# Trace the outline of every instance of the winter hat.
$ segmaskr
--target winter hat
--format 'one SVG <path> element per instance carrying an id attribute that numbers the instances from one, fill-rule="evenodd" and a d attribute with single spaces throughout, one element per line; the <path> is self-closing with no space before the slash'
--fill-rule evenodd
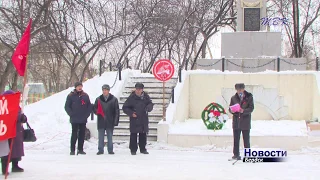
<path id="1" fill-rule="evenodd" d="M 136 89 L 143 89 L 144 87 L 145 86 L 141 83 L 136 83 L 135 86 Z"/>
<path id="2" fill-rule="evenodd" d="M 4 92 L 3 91 L 2 95 L 15 94 L 15 91 L 12 90 L 8 90 Z"/>
<path id="3" fill-rule="evenodd" d="M 238 83 L 236 84 L 235 85 L 235 89 L 238 89 L 236 90 L 241 89 L 245 89 L 245 87 L 244 83 Z"/>
<path id="4" fill-rule="evenodd" d="M 105 90 L 110 90 L 110 86 L 107 84 L 105 84 L 102 86 L 102 90 L 107 89 Z"/>
<path id="5" fill-rule="evenodd" d="M 79 86 L 83 86 L 84 85 L 80 82 L 76 82 L 74 85 L 75 88 Z"/>

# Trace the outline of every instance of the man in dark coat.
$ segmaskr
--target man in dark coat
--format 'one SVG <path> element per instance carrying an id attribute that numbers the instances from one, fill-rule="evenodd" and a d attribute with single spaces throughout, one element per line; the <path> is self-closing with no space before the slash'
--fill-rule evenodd
<path id="1" fill-rule="evenodd" d="M 243 140 L 245 149 L 246 148 L 250 148 L 250 140 L 251 118 L 251 114 L 254 110 L 254 106 L 253 95 L 245 90 L 245 86 L 243 83 L 235 84 L 235 88 L 237 92 L 233 97 L 232 95 L 230 102 L 230 106 L 232 106 L 236 104 L 239 104 L 241 108 L 239 112 L 233 112 L 229 107 L 229 112 L 233 114 L 233 120 L 232 124 L 233 128 L 233 132 L 234 142 L 233 151 L 234 157 L 233 155 L 232 159 L 242 160 L 239 151 L 239 144 L 241 132 L 242 132 Z"/>
<path id="2" fill-rule="evenodd" d="M 108 150 L 108 154 L 114 154 L 113 149 L 113 143 L 112 139 L 114 127 L 118 126 L 120 113 L 119 108 L 118 99 L 110 93 L 109 94 L 110 89 L 110 85 L 103 85 L 102 88 L 103 94 L 96 98 L 94 105 L 94 112 L 97 116 L 98 120 L 97 121 L 98 137 L 99 141 L 98 146 L 98 151 L 97 155 L 105 154 L 104 153 L 104 140 L 105 132 L 107 133 L 107 137 L 108 145 L 107 143 Z"/>
<path id="3" fill-rule="evenodd" d="M 85 155 L 86 154 L 83 150 L 84 141 L 85 137 L 85 134 L 87 119 L 92 111 L 92 105 L 90 101 L 90 99 L 87 93 L 86 93 L 82 90 L 83 86 L 81 82 L 76 82 L 75 85 L 75 90 L 70 93 L 67 98 L 65 105 L 65 110 L 70 117 L 70 122 L 72 126 L 71 145 L 70 149 L 71 149 L 70 155 L 75 155 L 75 145 L 78 138 L 78 150 L 77 154 L 81 154 Z"/>
<path id="4" fill-rule="evenodd" d="M 24 143 L 23 145 L 24 139 L 24 134 L 23 136 L 24 129 L 22 123 L 26 123 L 27 121 L 27 117 L 20 111 L 18 115 L 18 117 L 16 127 L 16 136 L 13 141 L 11 156 L 10 162 L 11 160 L 12 164 L 12 172 L 24 172 L 24 169 L 20 168 L 18 164 L 19 160 L 20 162 L 22 158 L 22 156 L 26 155 L 24 153 Z M 8 156 L 3 156 L 5 157 L 1 157 L 2 174 L 5 174 L 7 166 L 8 158 Z M 5 92 L 4 91 L 3 95 L 10 94 L 14 94 L 15 92 L 11 90 L 9 90 Z M 12 141 L 10 138 L 8 141 L 10 147 Z"/>
<path id="5" fill-rule="evenodd" d="M 136 90 L 132 92 L 125 102 L 122 108 L 125 114 L 127 114 L 130 118 L 130 143 L 129 147 L 132 155 L 136 155 L 136 152 L 138 148 L 137 143 L 137 135 L 139 132 L 139 148 L 141 153 L 144 154 L 149 154 L 147 151 L 146 147 L 147 139 L 147 134 L 149 131 L 149 125 L 148 112 L 151 112 L 153 109 L 153 105 L 152 101 L 147 93 L 143 91 L 144 85 L 141 83 L 137 83 L 135 86 Z"/>

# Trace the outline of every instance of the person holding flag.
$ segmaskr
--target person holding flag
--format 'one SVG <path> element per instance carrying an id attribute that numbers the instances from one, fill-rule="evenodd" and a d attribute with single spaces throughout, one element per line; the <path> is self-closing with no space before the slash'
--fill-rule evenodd
<path id="1" fill-rule="evenodd" d="M 18 163 L 24 155 L 24 148 L 23 144 L 24 138 L 23 131 L 23 127 L 21 123 L 27 122 L 27 118 L 22 112 L 24 104 L 22 106 L 22 110 L 19 106 L 19 101 L 17 101 L 17 107 L 12 108 L 20 108 L 20 111 L 17 110 L 18 117 L 16 121 L 16 128 L 14 131 L 14 136 L 11 131 L 14 127 L 8 128 L 8 132 L 10 130 L 10 133 L 7 132 L 5 135 L 10 134 L 8 139 L 2 142 L 2 144 L 7 141 L 9 146 L 10 144 L 10 149 L 9 154 L 5 156 L 1 155 L 1 158 L 2 174 L 5 174 L 5 178 L 7 178 L 8 173 L 7 171 L 9 162 L 12 162 L 12 172 L 23 172 L 24 170 L 19 167 Z M 28 24 L 21 38 L 14 51 L 12 56 L 11 61 L 15 68 L 19 76 L 24 76 L 24 89 L 27 82 L 27 62 L 29 51 L 30 41 L 31 35 L 32 19 L 30 19 Z M 18 98 L 20 101 L 20 93 L 16 93 L 10 90 L 3 93 L 2 95 L 7 95 L 18 94 Z M 10 115 L 10 123 L 14 122 Z M 15 114 L 11 112 L 10 113 Z"/>
<path id="2" fill-rule="evenodd" d="M 104 141 L 105 131 L 107 134 L 107 141 L 108 154 L 114 154 L 113 147 L 113 139 L 112 141 L 114 126 L 118 126 L 120 114 L 118 99 L 110 93 L 110 86 L 106 84 L 102 86 L 102 95 L 96 98 L 94 105 L 94 112 L 97 116 L 98 120 L 97 119 L 98 139 L 99 139 L 98 146 L 98 151 L 97 155 L 105 154 L 104 153 Z"/>
<path id="3" fill-rule="evenodd" d="M 24 139 L 24 133 L 23 135 L 24 129 L 21 123 L 25 123 L 27 122 L 27 118 L 26 115 L 21 112 L 21 109 L 18 114 L 16 125 L 16 136 L 12 139 L 10 139 L 7 141 L 9 146 L 12 147 L 11 151 L 10 163 L 11 161 L 12 163 L 12 172 L 24 172 L 24 168 L 23 170 L 20 166 L 19 168 L 18 162 L 21 161 L 22 157 L 22 156 L 26 155 L 24 153 L 24 143 L 23 145 Z M 8 162 L 9 156 L 6 155 L 6 156 L 1 157 L 2 174 L 4 175 L 6 173 Z M 5 91 L 2 95 L 16 94 L 15 93 L 15 92 L 11 90 L 7 90 L 9 91 Z"/>

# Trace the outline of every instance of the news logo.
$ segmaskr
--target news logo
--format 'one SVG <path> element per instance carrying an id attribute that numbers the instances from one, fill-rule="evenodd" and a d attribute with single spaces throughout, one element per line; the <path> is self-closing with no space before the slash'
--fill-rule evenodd
<path id="1" fill-rule="evenodd" d="M 272 162 L 283 162 L 287 161 L 287 152 L 286 150 L 274 149 L 261 149 L 245 148 L 244 151 L 244 155 L 243 162 L 248 163 L 255 163 Z"/>

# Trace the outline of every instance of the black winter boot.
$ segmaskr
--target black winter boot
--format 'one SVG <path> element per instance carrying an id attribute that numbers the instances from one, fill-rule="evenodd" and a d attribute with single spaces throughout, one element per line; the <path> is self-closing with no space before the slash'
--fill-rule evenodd
<path id="1" fill-rule="evenodd" d="M 241 160 L 241 156 L 233 156 L 232 159 L 235 160 Z"/>
<path id="2" fill-rule="evenodd" d="M 146 149 L 145 151 L 141 151 L 141 154 L 149 154 L 149 151 L 148 153 Z"/>
<path id="3" fill-rule="evenodd" d="M 4 176 L 6 172 L 7 162 L 3 160 L 1 160 L 2 172 L 2 173 Z M 8 174 L 9 174 L 9 173 L 8 172 Z"/>
<path id="4" fill-rule="evenodd" d="M 24 172 L 24 169 L 20 168 L 18 165 L 18 161 L 13 161 L 12 164 L 12 172 Z"/>
<path id="5" fill-rule="evenodd" d="M 77 154 L 77 155 L 81 154 L 79 155 L 85 155 L 87 154 L 83 151 L 78 151 Z"/>

